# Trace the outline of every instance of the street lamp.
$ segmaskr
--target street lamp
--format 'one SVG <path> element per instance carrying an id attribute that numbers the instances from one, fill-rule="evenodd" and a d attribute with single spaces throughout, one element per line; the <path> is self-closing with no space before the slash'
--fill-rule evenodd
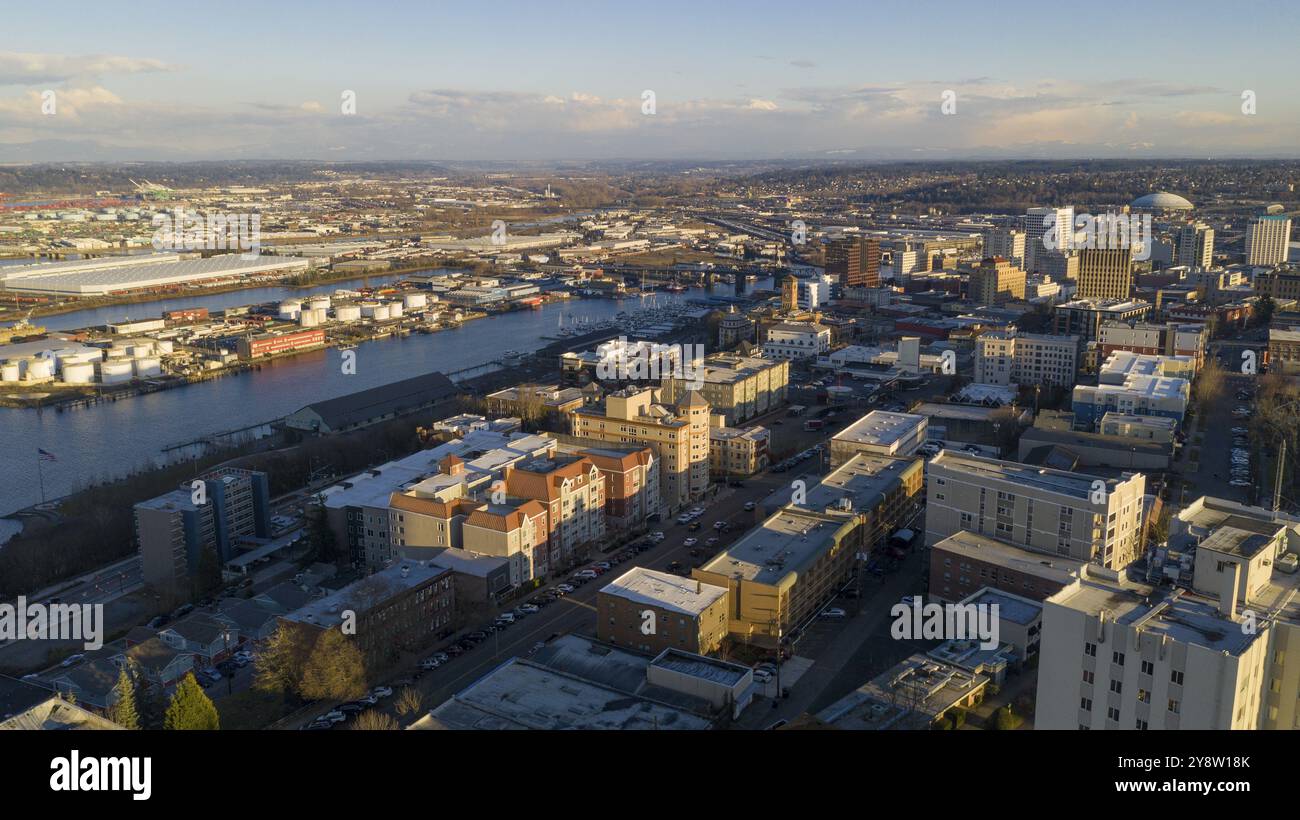
<path id="1" fill-rule="evenodd" d="M 225 648 L 224 656 L 228 657 L 229 653 L 231 633 L 231 629 L 227 628 L 222 631 Z M 226 676 L 228 687 L 228 695 L 233 694 L 233 675 L 228 672 Z"/>

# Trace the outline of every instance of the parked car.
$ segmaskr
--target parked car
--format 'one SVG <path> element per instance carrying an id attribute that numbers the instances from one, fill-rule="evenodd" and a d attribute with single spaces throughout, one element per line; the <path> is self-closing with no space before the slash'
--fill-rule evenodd
<path id="1" fill-rule="evenodd" d="M 693 546 L 698 543 L 698 539 L 691 537 L 687 538 L 683 542 L 685 546 L 689 547 Z"/>
<path id="2" fill-rule="evenodd" d="M 373 688 L 370 693 L 372 695 L 382 699 L 392 696 L 393 691 L 390 687 L 381 685 Z"/>
<path id="3" fill-rule="evenodd" d="M 840 608 L 828 608 L 821 613 L 822 617 L 836 619 L 843 618 L 847 615 L 846 611 Z"/>
<path id="4" fill-rule="evenodd" d="M 526 615 L 536 614 L 536 613 L 540 612 L 540 607 L 531 603 L 526 603 L 519 606 L 519 611 Z"/>
<path id="5" fill-rule="evenodd" d="M 328 721 L 333 724 L 345 721 L 347 717 L 345 713 L 336 709 L 328 712 L 319 719 Z"/>
<path id="6" fill-rule="evenodd" d="M 753 500 L 745 502 L 744 506 L 744 510 L 749 511 L 755 510 L 756 505 L 756 504 Z"/>

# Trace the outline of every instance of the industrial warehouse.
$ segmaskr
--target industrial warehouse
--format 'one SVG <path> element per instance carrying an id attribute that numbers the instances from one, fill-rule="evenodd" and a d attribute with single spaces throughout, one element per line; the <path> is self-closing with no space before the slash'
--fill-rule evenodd
<path id="1" fill-rule="evenodd" d="M 259 257 L 247 258 L 240 254 L 226 254 L 209 258 L 183 258 L 175 254 L 151 254 L 146 256 L 50 263 L 22 266 L 0 274 L 0 286 L 9 291 L 79 297 L 90 297 L 180 285 L 192 285 L 264 274 L 287 276 L 307 272 L 311 263 L 303 258 Z"/>

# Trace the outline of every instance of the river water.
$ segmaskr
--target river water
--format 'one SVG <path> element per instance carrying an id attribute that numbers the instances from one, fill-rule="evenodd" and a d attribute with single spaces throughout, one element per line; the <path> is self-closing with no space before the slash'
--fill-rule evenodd
<path id="1" fill-rule="evenodd" d="M 163 450 L 207 435 L 244 428 L 283 417 L 307 404 L 434 371 L 450 372 L 498 360 L 509 350 L 528 352 L 544 347 L 560 328 L 584 320 L 596 322 L 655 303 L 660 306 L 706 295 L 700 288 L 678 294 L 659 292 L 648 298 L 574 300 L 472 321 L 457 329 L 366 342 L 357 349 L 356 374 L 343 375 L 339 350 L 322 350 L 268 363 L 257 369 L 197 384 L 68 411 L 0 408 L 0 515 L 37 503 L 42 497 L 53 498 L 186 455 L 184 450 L 165 455 Z M 373 285 L 402 276 L 378 276 L 352 282 L 338 282 L 312 289 L 266 288 L 90 310 L 39 320 L 51 329 L 72 329 L 126 318 L 153 318 L 165 310 L 193 307 L 221 308 L 305 296 L 312 292 L 328 293 L 365 282 Z M 56 460 L 37 463 L 38 447 L 54 454 Z M 716 285 L 714 294 L 734 295 L 732 285 Z M 771 288 L 771 279 L 758 281 L 756 287 Z"/>

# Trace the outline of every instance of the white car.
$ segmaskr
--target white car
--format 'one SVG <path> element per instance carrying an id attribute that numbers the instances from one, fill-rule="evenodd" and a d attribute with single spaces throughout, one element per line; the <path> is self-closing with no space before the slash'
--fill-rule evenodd
<path id="1" fill-rule="evenodd" d="M 389 697 L 393 694 L 393 690 L 387 686 L 378 686 L 371 690 L 370 694 L 381 699 Z"/>
<path id="2" fill-rule="evenodd" d="M 692 537 L 684 540 L 684 545 L 688 547 L 695 546 L 698 542 L 697 538 Z"/>
<path id="3" fill-rule="evenodd" d="M 520 605 L 519 610 L 528 615 L 540 613 L 540 607 L 533 604 L 526 604 L 528 603 Z"/>
<path id="4" fill-rule="evenodd" d="M 511 613 L 501 613 L 495 619 L 497 623 L 512 624 L 516 621 L 515 616 Z"/>
<path id="5" fill-rule="evenodd" d="M 754 669 L 753 674 L 753 678 L 755 682 L 761 683 L 765 684 L 772 680 L 773 675 L 765 670 Z"/>
<path id="6" fill-rule="evenodd" d="M 846 617 L 847 614 L 845 610 L 840 608 L 830 608 L 822 611 L 822 617 L 838 619 Z"/>
<path id="7" fill-rule="evenodd" d="M 576 589 L 572 585 L 566 584 L 560 584 L 555 587 L 555 589 L 565 594 L 571 593 Z"/>
<path id="8" fill-rule="evenodd" d="M 320 718 L 320 720 L 326 720 L 332 723 L 339 723 L 345 721 L 347 718 L 346 714 L 338 710 L 334 710 L 327 713 Z"/>
<path id="9" fill-rule="evenodd" d="M 756 504 L 753 500 L 745 502 L 744 507 L 744 511 L 751 511 L 756 508 Z"/>
<path id="10" fill-rule="evenodd" d="M 652 533 L 650 537 L 656 542 L 662 542 L 666 537 L 665 533 L 661 531 L 657 531 Z"/>

